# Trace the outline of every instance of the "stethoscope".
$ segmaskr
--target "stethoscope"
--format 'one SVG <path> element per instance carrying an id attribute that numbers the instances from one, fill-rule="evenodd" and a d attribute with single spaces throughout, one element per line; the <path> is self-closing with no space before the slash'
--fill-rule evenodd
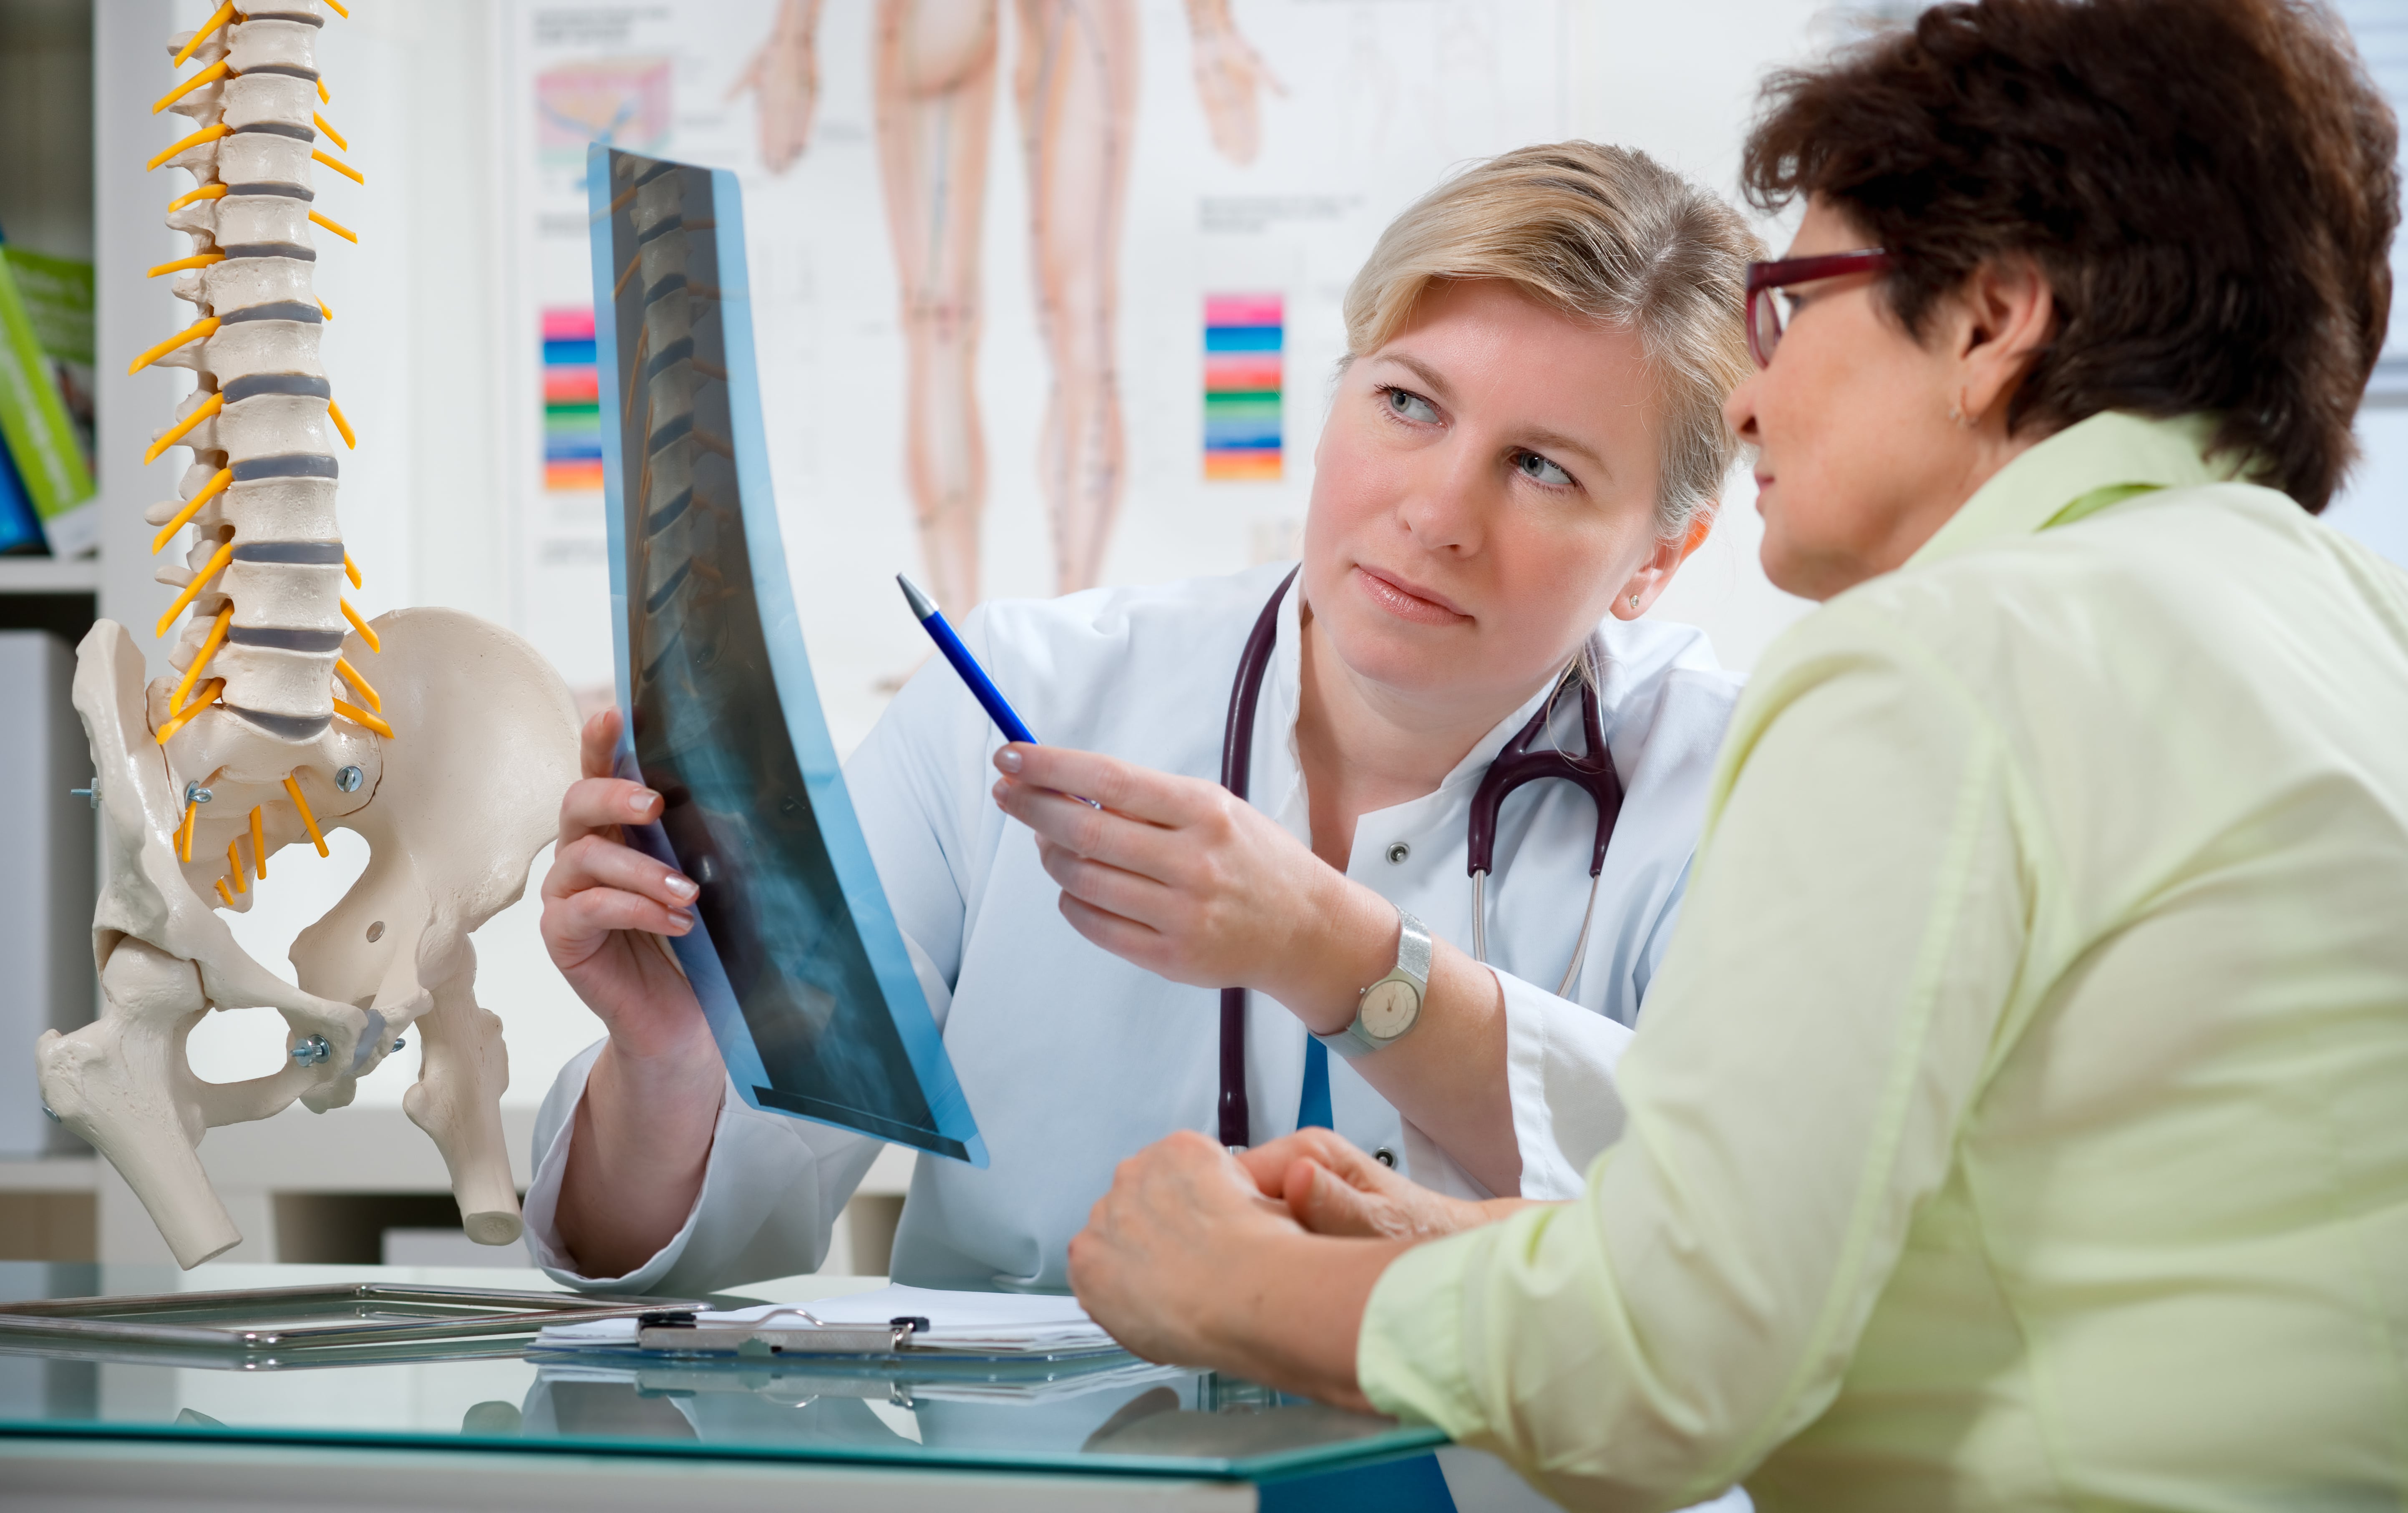
<path id="1" fill-rule="evenodd" d="M 1476 961 L 1485 962 L 1484 884 L 1492 870 L 1498 820 L 1506 796 L 1529 783 L 1553 778 L 1570 780 L 1592 798 L 1597 816 L 1587 906 L 1570 963 L 1556 992 L 1567 995 L 1584 960 L 1603 864 L 1624 796 L 1603 733 L 1594 677 L 1582 677 L 1577 667 L 1568 670 L 1532 718 L 1488 765 L 1471 801 L 1468 825 L 1468 869 L 1472 884 L 1472 952 Z M 1240 800 L 1249 798 L 1250 763 L 1260 689 L 1270 664 L 1281 606 L 1299 570 L 1292 570 L 1269 598 L 1246 641 L 1232 689 L 1222 753 L 1221 784 Z M 1219 1132 L 1225 1148 L 1250 1144 L 1250 1107 L 1245 1083 L 1245 989 L 1231 988 L 1221 992 Z M 1539 747 L 1567 683 L 1578 683 L 1587 751 L 1578 758 L 1552 745 Z"/>

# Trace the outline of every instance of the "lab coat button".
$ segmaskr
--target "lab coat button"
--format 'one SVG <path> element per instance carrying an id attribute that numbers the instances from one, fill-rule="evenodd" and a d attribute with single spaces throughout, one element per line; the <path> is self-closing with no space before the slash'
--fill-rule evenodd
<path id="1" fill-rule="evenodd" d="M 1382 1145 L 1374 1151 L 1374 1159 L 1384 1166 L 1393 1169 L 1397 1164 L 1397 1158 L 1393 1149 Z"/>
<path id="2" fill-rule="evenodd" d="M 1400 864 L 1410 857 L 1410 847 L 1406 842 L 1399 841 L 1391 844 L 1386 849 L 1385 855 L 1388 862 L 1393 864 Z"/>

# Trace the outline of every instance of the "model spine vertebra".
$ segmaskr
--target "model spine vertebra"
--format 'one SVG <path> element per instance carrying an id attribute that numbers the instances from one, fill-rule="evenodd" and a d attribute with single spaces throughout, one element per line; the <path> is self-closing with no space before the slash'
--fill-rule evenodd
<path id="1" fill-rule="evenodd" d="M 318 109 L 331 98 L 316 62 L 322 15 L 306 0 L 236 17 L 226 6 L 176 52 L 200 67 L 155 107 L 189 117 L 197 128 L 152 162 L 188 169 L 196 184 L 170 204 L 168 225 L 192 236 L 189 255 L 153 271 L 174 275 L 173 293 L 194 305 L 199 320 L 134 361 L 193 368 L 201 381 L 150 452 L 183 444 L 194 453 L 178 498 L 152 508 L 159 550 L 185 525 L 194 533 L 182 564 L 159 575 L 183 591 L 161 626 L 186 615 L 170 662 L 182 672 L 158 721 L 161 742 L 207 747 L 213 723 L 229 719 L 287 742 L 311 742 L 337 716 L 385 735 L 379 693 L 341 655 L 347 622 L 374 647 L 375 635 L 341 595 L 346 577 L 358 583 L 338 528 L 337 436 L 351 441 L 318 349 L 328 309 L 314 293 L 315 225 L 351 234 L 315 207 L 317 165 L 362 177 L 318 146 L 320 136 L 347 148 Z M 288 780 L 289 805 L 322 849 L 300 786 Z M 238 857 L 217 884 L 231 900 L 245 885 Z M 187 838 L 199 807 L 188 800 Z"/>

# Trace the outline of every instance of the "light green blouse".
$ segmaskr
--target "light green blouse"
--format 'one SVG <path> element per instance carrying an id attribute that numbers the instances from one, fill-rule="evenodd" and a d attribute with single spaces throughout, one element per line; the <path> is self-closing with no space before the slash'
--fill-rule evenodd
<path id="1" fill-rule="evenodd" d="M 2202 456 L 2205 425 L 2102 414 L 2011 462 L 1901 569 L 1839 595 L 1769 651 L 1733 719 L 1684 918 L 1617 1076 L 1627 1132 L 1591 1169 L 1584 1198 L 1408 1252 L 1379 1281 L 1362 1332 L 1357 1367 L 1373 1402 L 1500 1452 L 1572 1506 L 1681 1506 L 1744 1478 L 1762 1508 L 2401 1508 L 2408 1483 L 2408 577 L 2269 491 L 2234 482 Z"/>

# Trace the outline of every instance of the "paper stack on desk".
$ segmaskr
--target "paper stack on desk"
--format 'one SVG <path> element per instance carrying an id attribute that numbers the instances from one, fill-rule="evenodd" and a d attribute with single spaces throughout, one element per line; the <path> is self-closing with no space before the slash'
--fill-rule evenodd
<path id="1" fill-rule="evenodd" d="M 910 1350 L 982 1355 L 1062 1354 L 1117 1349 L 1114 1340 L 1069 1296 L 929 1290 L 900 1285 L 801 1304 L 767 1305 L 739 1310 L 701 1312 L 694 1319 L 698 1331 L 749 1327 L 782 1335 L 824 1327 L 882 1326 L 902 1316 L 927 1320 L 928 1328 L 911 1333 Z M 539 1350 L 631 1350 L 638 1348 L 638 1320 L 617 1319 L 544 1328 L 536 1348 Z"/>

